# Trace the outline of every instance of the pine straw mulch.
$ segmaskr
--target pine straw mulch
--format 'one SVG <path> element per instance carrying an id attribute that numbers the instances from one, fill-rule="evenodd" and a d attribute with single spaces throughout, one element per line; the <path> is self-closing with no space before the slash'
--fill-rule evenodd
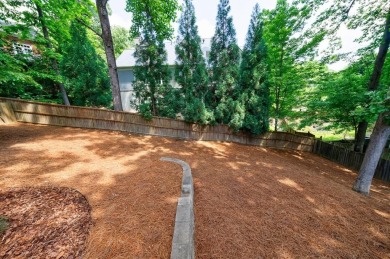
<path id="1" fill-rule="evenodd" d="M 390 258 L 390 185 L 374 180 L 370 197 L 364 197 L 351 189 L 356 173 L 310 153 L 245 147 L 238 145 L 220 145 L 213 162 L 213 167 L 206 171 L 204 165 L 197 165 L 193 171 L 195 176 L 195 206 L 197 257 L 202 258 L 371 258 Z M 201 154 L 198 160 L 207 159 L 211 154 Z"/>
<path id="2" fill-rule="evenodd" d="M 181 167 L 175 164 L 158 161 L 164 156 L 182 159 L 191 166 L 195 184 L 195 237 L 197 258 L 307 258 L 318 257 L 341 258 L 390 258 L 390 184 L 374 180 L 370 197 L 365 197 L 351 190 L 356 173 L 311 153 L 278 150 L 227 143 L 187 141 L 115 132 L 19 124 L 0 127 L 0 142 L 4 146 L 0 150 L 0 189 L 28 185 L 39 186 L 47 184 L 74 187 L 86 196 L 92 208 L 93 225 L 88 240 L 84 258 L 169 258 L 177 198 L 180 194 Z"/>
<path id="3" fill-rule="evenodd" d="M 38 187 L 43 186 L 66 186 L 77 190 L 86 197 L 92 209 L 91 213 L 93 225 L 90 231 L 83 258 L 168 258 L 170 254 L 177 200 L 180 195 L 182 172 L 180 165 L 159 161 L 164 154 L 164 150 L 145 143 L 150 137 L 134 138 L 114 132 L 42 126 L 27 124 L 13 124 L 0 127 L 0 190 L 10 188 L 30 186 Z"/>
<path id="4" fill-rule="evenodd" d="M 75 190 L 69 188 L 42 187 L 38 188 L 18 188 L 5 191 L 0 191 L 0 214 L 6 217 L 10 226 L 0 239 L 0 258 L 77 258 L 81 257 L 85 248 L 88 235 L 91 224 L 90 206 L 84 196 Z"/>

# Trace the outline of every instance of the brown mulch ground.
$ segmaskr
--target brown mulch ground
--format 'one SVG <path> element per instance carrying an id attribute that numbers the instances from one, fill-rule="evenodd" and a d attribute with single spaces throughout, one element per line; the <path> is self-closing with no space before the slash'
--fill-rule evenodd
<path id="1" fill-rule="evenodd" d="M 169 258 L 177 200 L 180 195 L 181 175 L 181 167 L 172 163 L 158 161 L 164 150 L 145 143 L 150 137 L 131 137 L 113 132 L 85 130 L 67 128 L 39 126 L 24 124 L 11 124 L 0 127 L 0 190 L 6 191 L 10 188 L 30 186 L 38 187 L 45 186 L 54 186 L 69 187 L 77 190 L 86 197 L 92 209 L 91 213 L 93 225 L 90 231 L 85 252 L 83 258 Z"/>
<path id="2" fill-rule="evenodd" d="M 290 258 L 312 257 L 373 258 L 390 258 L 390 185 L 374 180 L 371 197 L 365 197 L 352 191 L 351 187 L 356 176 L 354 172 L 313 154 L 253 147 L 227 143 L 187 141 L 112 132 L 20 124 L 0 126 L 0 189 L 24 186 L 66 186 L 76 189 L 86 196 L 92 208 L 93 227 L 90 232 L 84 258 L 169 258 L 170 249 L 177 198 L 180 194 L 181 166 L 159 161 L 162 156 L 174 157 L 188 162 L 192 169 L 195 185 L 196 254 L 198 258 L 257 258 L 261 257 Z"/>
<path id="3" fill-rule="evenodd" d="M 18 188 L 4 192 L 0 190 L 0 211 L 2 216 L 6 216 L 9 226 L 7 230 L 0 240 L 0 258 L 76 258 L 81 256 L 84 250 L 91 223 L 90 207 L 85 197 L 75 190 L 68 188 L 45 187 L 35 188 Z"/>

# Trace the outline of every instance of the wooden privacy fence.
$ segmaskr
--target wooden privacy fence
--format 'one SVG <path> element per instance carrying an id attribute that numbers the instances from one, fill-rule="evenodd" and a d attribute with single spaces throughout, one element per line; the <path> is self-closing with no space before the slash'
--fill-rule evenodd
<path id="1" fill-rule="evenodd" d="M 314 149 L 313 147 L 313 152 L 330 160 L 338 163 L 347 167 L 355 170 L 359 170 L 364 158 L 365 154 L 352 151 L 336 145 L 318 140 L 315 140 Z M 374 177 L 383 181 L 390 182 L 390 160 L 381 159 L 377 166 L 376 171 Z"/>
<path id="2" fill-rule="evenodd" d="M 70 106 L 33 102 L 16 99 L 0 98 L 0 102 L 6 102 L 13 110 L 17 121 L 22 122 L 52 125 L 96 129 L 101 129 L 112 130 L 151 135 L 170 137 L 184 139 L 222 141 L 232 142 L 251 145 L 289 149 L 312 152 L 314 144 L 314 138 L 296 135 L 291 133 L 281 132 L 269 132 L 262 135 L 253 137 L 243 133 L 235 133 L 228 127 L 224 125 L 209 126 L 203 126 L 196 124 L 190 124 L 183 121 L 165 118 L 155 117 L 150 121 L 146 121 L 138 114 L 93 108 Z"/>
<path id="3" fill-rule="evenodd" d="M 365 155 L 309 137 L 287 132 L 269 132 L 259 136 L 249 136 L 243 133 L 234 133 L 227 125 L 205 126 L 187 123 L 183 121 L 165 118 L 155 117 L 150 121 L 144 120 L 140 115 L 126 112 L 119 112 L 103 109 L 61 105 L 33 102 L 15 99 L 3 98 L 0 97 L 0 123 L 15 120 L 19 122 L 35 123 L 40 124 L 83 128 L 113 130 L 127 132 L 185 139 L 235 142 L 242 144 L 295 150 L 312 152 L 352 169 L 359 170 Z M 381 159 L 379 163 L 374 177 L 390 183 L 390 160 Z"/>

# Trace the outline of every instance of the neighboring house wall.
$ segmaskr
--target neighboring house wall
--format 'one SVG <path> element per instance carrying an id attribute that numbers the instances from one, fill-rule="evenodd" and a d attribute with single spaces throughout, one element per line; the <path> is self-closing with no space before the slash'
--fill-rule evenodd
<path id="1" fill-rule="evenodd" d="M 14 36 L 9 36 L 8 39 L 11 43 L 12 42 L 13 49 L 13 53 L 14 55 L 18 54 L 22 54 L 33 55 L 35 56 L 40 54 L 38 49 L 36 47 L 34 42 L 30 40 L 19 39 L 18 37 Z"/>
<path id="2" fill-rule="evenodd" d="M 120 86 L 121 95 L 123 110 L 131 112 L 136 112 L 136 110 L 131 106 L 131 102 L 134 102 L 135 98 L 134 89 L 133 91 L 132 83 L 135 79 L 134 68 L 136 61 L 134 57 L 134 53 L 135 49 L 130 49 L 128 50 L 124 50 L 122 54 L 118 57 L 117 62 L 117 67 Z M 172 72 L 172 76 L 171 85 L 175 88 L 179 88 L 180 86 L 175 80 L 175 65 L 176 57 L 175 50 L 176 42 L 166 41 L 165 44 L 165 49 L 167 52 L 167 65 L 169 65 Z M 202 51 L 205 58 L 207 61 L 211 46 L 211 39 L 202 39 Z"/>
<path id="3" fill-rule="evenodd" d="M 22 39 L 19 34 L 11 35 L 7 35 L 5 39 L 2 39 L 7 43 L 8 47 L 5 47 L 5 50 L 10 52 L 11 54 L 15 55 L 19 54 L 26 55 L 39 56 L 40 54 L 39 50 L 37 49 L 36 44 L 34 40 L 37 34 L 34 29 L 30 29 L 29 38 L 30 39 Z M 11 26 L 15 26 L 17 24 L 6 22 L 0 19 L 0 31 L 3 31 L 3 28 Z"/>
<path id="4" fill-rule="evenodd" d="M 8 36 L 5 40 L 7 43 L 9 47 L 4 47 L 6 51 L 13 55 L 21 54 L 24 55 L 40 56 L 39 50 L 36 47 L 34 42 L 27 40 L 23 40 L 19 39 L 16 37 L 12 36 Z"/>
<path id="5" fill-rule="evenodd" d="M 129 67 L 131 68 L 118 68 L 118 73 L 120 88 L 121 95 L 122 105 L 124 111 L 132 112 L 136 112 L 136 111 L 133 106 L 132 108 L 131 102 L 134 102 L 135 98 L 135 93 L 132 84 L 134 82 L 135 78 L 134 74 L 133 67 Z M 179 84 L 175 81 L 175 68 L 174 66 L 170 66 L 171 74 L 172 72 L 170 84 L 175 88 L 180 88 Z"/>
<path id="6" fill-rule="evenodd" d="M 134 75 L 133 68 L 120 68 L 122 69 L 118 69 L 118 74 L 120 86 L 121 97 L 123 110 L 126 111 L 135 112 L 135 111 L 130 105 L 130 101 L 134 99 L 134 93 L 132 85 L 132 83 L 134 80 Z"/>

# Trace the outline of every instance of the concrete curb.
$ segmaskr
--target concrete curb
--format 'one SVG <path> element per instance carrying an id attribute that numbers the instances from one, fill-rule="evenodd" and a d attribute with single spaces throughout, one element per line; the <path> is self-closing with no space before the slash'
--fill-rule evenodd
<path id="1" fill-rule="evenodd" d="M 164 157 L 159 160 L 176 163 L 181 165 L 183 169 L 183 174 L 181 190 L 181 196 L 178 200 L 172 244 L 171 259 L 191 259 L 195 258 L 195 247 L 194 238 L 195 234 L 194 223 L 194 216 L 193 203 L 194 193 L 193 180 L 191 172 L 191 169 L 188 164 L 181 160 L 167 157 Z"/>

